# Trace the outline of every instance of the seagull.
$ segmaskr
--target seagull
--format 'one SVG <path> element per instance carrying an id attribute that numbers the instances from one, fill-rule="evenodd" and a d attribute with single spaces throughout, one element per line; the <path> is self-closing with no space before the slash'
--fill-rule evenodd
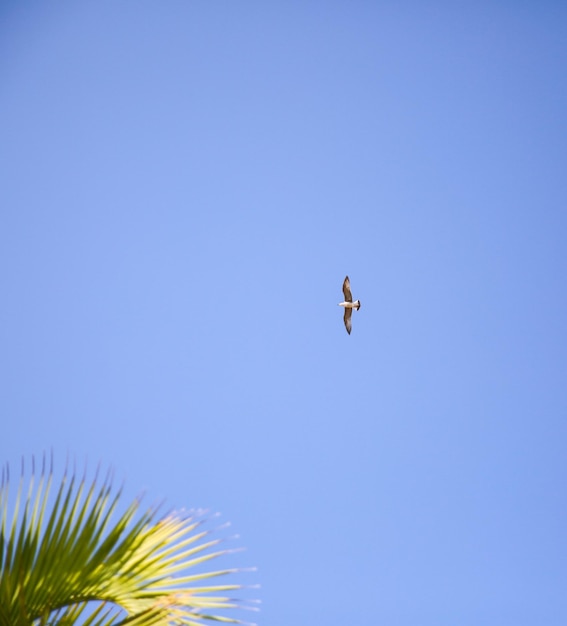
<path id="1" fill-rule="evenodd" d="M 358 310 L 361 305 L 359 299 L 353 302 L 351 290 L 350 285 L 350 281 L 347 275 L 344 280 L 343 287 L 343 291 L 345 300 L 337 305 L 344 307 L 344 323 L 348 334 L 350 335 L 352 327 L 352 323 L 351 319 L 352 315 L 352 309 Z"/>

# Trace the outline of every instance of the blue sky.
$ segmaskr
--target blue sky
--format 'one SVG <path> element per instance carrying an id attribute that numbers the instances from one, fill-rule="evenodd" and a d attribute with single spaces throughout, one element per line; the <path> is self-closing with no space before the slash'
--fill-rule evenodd
<path id="1" fill-rule="evenodd" d="M 113 466 L 132 496 L 142 490 L 174 507 L 205 507 L 222 512 L 247 549 L 230 563 L 260 568 L 242 581 L 261 584 L 259 624 L 433 626 L 558 626 L 567 623 L 566 461 L 567 425 L 567 80 L 567 7 L 561 2 L 271 2 L 23 2 L 4 2 L 0 11 L 0 416 L 0 460 L 13 463 L 52 448 L 60 468 L 68 454 Z M 345 274 L 362 305 L 347 336 L 338 304 Z"/>

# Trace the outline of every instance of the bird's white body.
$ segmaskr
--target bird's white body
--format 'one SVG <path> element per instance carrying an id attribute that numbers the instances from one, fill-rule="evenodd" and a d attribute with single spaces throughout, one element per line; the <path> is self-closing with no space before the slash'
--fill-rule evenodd
<path id="1" fill-rule="evenodd" d="M 357 309 L 357 311 L 360 307 L 360 303 L 358 299 L 354 302 L 342 302 L 337 305 L 340 306 L 347 308 L 353 309 Z"/>

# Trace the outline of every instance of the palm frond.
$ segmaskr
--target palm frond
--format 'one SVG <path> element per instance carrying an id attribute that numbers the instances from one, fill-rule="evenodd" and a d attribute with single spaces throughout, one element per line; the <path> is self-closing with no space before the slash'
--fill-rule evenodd
<path id="1" fill-rule="evenodd" d="M 79 623 L 85 626 L 152 626 L 158 624 L 185 624 L 189 626 L 202 626 L 205 621 L 243 622 L 233 617 L 208 613 L 228 609 L 255 608 L 230 597 L 225 593 L 244 589 L 237 583 L 202 585 L 203 581 L 244 570 L 220 569 L 188 573 L 191 569 L 232 552 L 227 549 L 217 549 L 221 539 L 209 537 L 211 531 L 203 528 L 204 519 L 201 513 L 187 514 L 172 512 L 158 519 L 156 508 L 139 513 L 140 503 L 137 499 L 123 510 L 120 490 L 113 492 L 109 474 L 100 482 L 97 475 L 88 487 L 84 476 L 79 482 L 74 475 L 66 471 L 56 492 L 52 494 L 53 462 L 47 472 L 45 456 L 38 481 L 34 463 L 27 491 L 23 466 L 15 497 L 10 507 L 10 474 L 8 466 L 3 470 L 0 488 L 0 626 L 60 626 Z"/>

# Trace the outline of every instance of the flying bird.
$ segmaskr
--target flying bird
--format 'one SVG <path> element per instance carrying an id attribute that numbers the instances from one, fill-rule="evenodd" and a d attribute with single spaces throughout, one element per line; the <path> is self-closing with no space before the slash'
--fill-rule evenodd
<path id="1" fill-rule="evenodd" d="M 350 335 L 352 328 L 352 310 L 354 309 L 358 310 L 361 305 L 359 299 L 353 302 L 349 277 L 346 276 L 343 283 L 343 287 L 344 301 L 338 304 L 344 308 L 344 323 L 348 334 Z"/>

